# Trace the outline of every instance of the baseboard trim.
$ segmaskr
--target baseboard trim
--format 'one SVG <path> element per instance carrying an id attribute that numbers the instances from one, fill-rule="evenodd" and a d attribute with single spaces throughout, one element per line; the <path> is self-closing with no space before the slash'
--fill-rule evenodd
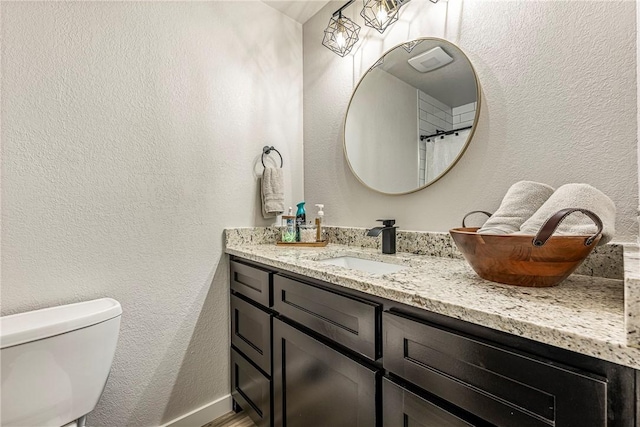
<path id="1" fill-rule="evenodd" d="M 202 406 L 159 427 L 200 427 L 226 414 L 232 410 L 232 402 L 231 395 L 227 395 L 223 397 Z"/>

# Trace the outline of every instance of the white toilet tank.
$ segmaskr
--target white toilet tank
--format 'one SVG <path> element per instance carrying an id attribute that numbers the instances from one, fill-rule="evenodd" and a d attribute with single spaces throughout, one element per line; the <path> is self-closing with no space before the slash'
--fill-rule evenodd
<path id="1" fill-rule="evenodd" d="M 23 426 L 28 427 L 59 427 L 82 417 L 94 409 L 101 395 L 109 374 L 117 343 L 122 310 L 120 304 L 114 299 L 105 298 L 0 317 L 0 375 L 1 379 L 0 402 L 0 426 L 5 427 Z"/>

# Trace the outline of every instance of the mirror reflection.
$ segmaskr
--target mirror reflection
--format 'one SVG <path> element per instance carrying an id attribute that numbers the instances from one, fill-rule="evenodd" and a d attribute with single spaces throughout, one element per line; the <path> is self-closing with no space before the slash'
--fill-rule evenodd
<path id="1" fill-rule="evenodd" d="M 447 41 L 434 38 L 424 38 L 405 43 L 390 50 L 367 71 L 354 91 L 347 112 L 344 128 L 344 144 L 345 154 L 352 171 L 361 182 L 373 189 L 388 194 L 403 194 L 413 192 L 430 185 L 449 171 L 462 155 L 472 137 L 479 111 L 479 84 L 472 65 L 466 56 L 458 47 Z"/>

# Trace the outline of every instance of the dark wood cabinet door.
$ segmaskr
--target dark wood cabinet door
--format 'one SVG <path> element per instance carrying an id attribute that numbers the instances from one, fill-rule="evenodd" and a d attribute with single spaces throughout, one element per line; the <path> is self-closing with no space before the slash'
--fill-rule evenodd
<path id="1" fill-rule="evenodd" d="M 383 377 L 383 427 L 473 427 L 473 425 L 465 421 L 459 417 L 441 408 L 435 404 L 421 397 Z"/>
<path id="2" fill-rule="evenodd" d="M 271 427 L 272 417 L 271 381 L 232 347 L 231 352 L 231 369 L 232 397 L 250 417 L 258 427 Z"/>
<path id="3" fill-rule="evenodd" d="M 384 346 L 384 368 L 437 396 L 499 427 L 607 427 L 607 380 L 591 374 L 537 359 L 498 347 L 492 344 L 416 321 L 405 316 L 386 312 L 383 314 Z"/>
<path id="4" fill-rule="evenodd" d="M 274 388 L 274 425 L 280 427 L 376 427 L 376 384 L 378 373 L 278 319 L 274 318 L 273 356 L 274 360 L 273 374 Z"/>
<path id="5" fill-rule="evenodd" d="M 277 275 L 274 278 L 274 309 L 284 316 L 295 321 L 351 350 L 359 353 L 373 360 L 377 359 L 380 354 L 380 330 L 382 305 L 365 300 L 341 294 Z"/>
<path id="6" fill-rule="evenodd" d="M 263 306 L 268 307 L 272 305 L 271 291 L 272 283 L 272 272 L 264 270 L 235 261 L 230 261 L 230 286 L 233 291 L 239 293 Z"/>
<path id="7" fill-rule="evenodd" d="M 268 375 L 271 375 L 271 315 L 237 296 L 232 294 L 230 299 L 231 307 L 231 338 L 232 344 Z"/>

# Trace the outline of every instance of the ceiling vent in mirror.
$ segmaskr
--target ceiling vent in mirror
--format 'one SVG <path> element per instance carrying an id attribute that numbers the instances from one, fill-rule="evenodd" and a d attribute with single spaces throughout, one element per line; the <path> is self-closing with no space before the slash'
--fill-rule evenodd
<path id="1" fill-rule="evenodd" d="M 424 73 L 432 71 L 448 64 L 453 61 L 453 58 L 446 53 L 440 46 L 438 46 L 428 51 L 409 59 L 408 63 L 419 72 Z"/>

